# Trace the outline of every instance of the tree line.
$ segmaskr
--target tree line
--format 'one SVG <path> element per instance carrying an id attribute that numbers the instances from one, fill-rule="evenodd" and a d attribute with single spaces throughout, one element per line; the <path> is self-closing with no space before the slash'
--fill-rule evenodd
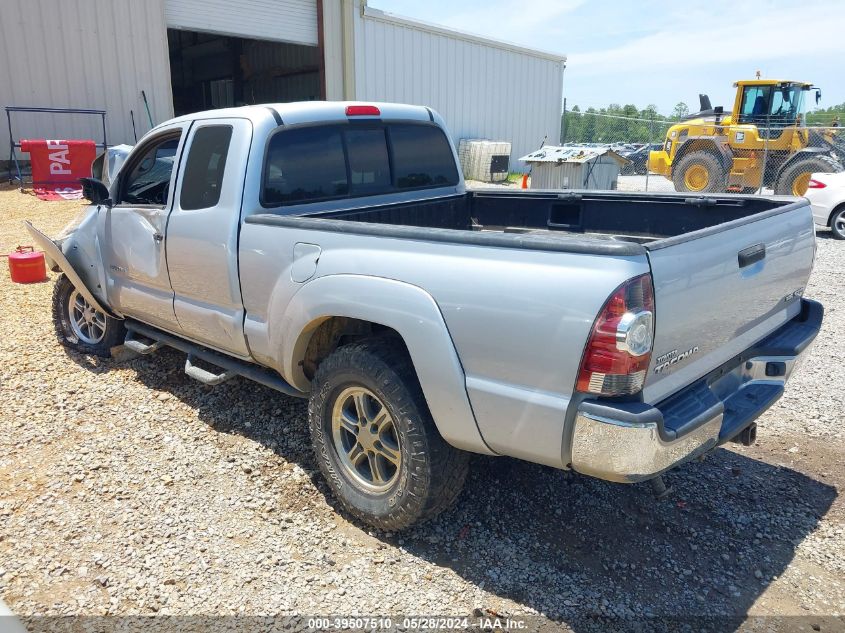
<path id="1" fill-rule="evenodd" d="M 614 104 L 601 108 L 588 107 L 583 113 L 577 104 L 562 114 L 561 127 L 561 143 L 613 143 L 617 142 L 634 143 L 661 142 L 667 126 L 689 112 L 687 104 L 679 103 L 675 110 L 682 113 L 677 116 L 663 116 L 657 110 L 657 105 L 651 104 L 642 110 L 632 104 L 621 105 Z"/>
<path id="2" fill-rule="evenodd" d="M 680 101 L 669 116 L 658 113 L 656 105 L 652 104 L 641 110 L 632 104 L 623 105 L 614 104 L 598 109 L 590 107 L 583 111 L 576 104 L 561 115 L 561 144 L 570 143 L 637 143 L 662 142 L 668 127 L 690 113 L 689 105 Z M 806 115 L 806 123 L 810 126 L 829 126 L 839 117 L 840 125 L 845 127 L 845 103 L 826 108 L 814 110 Z"/>

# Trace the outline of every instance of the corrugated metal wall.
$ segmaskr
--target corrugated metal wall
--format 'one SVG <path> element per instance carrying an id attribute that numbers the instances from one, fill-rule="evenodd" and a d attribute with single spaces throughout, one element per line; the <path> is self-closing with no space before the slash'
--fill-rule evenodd
<path id="1" fill-rule="evenodd" d="M 322 9 L 323 21 L 325 80 L 326 94 L 326 100 L 343 100 L 344 96 L 343 39 L 343 17 L 342 0 L 322 0 L 323 5 Z"/>
<path id="2" fill-rule="evenodd" d="M 538 148 L 546 135 L 551 143 L 559 139 L 564 58 L 494 42 L 390 15 L 368 7 L 360 10 L 360 0 L 355 0 L 355 94 L 358 99 L 401 102 L 431 106 L 444 117 L 455 141 L 461 138 L 483 138 L 512 142 L 511 169 L 518 168 L 516 159 Z"/>
<path id="3" fill-rule="evenodd" d="M 3 0 L 0 29 L 0 105 L 92 108 L 106 110 L 109 144 L 133 143 L 130 110 L 134 111 L 139 136 L 149 128 L 140 91 L 145 90 L 155 123 L 172 117 L 172 101 L 163 0 Z M 102 134 L 99 118 L 75 115 L 14 114 L 13 126 L 16 138 L 93 138 L 100 142 Z M 4 119 L 0 153 L 0 161 L 10 157 Z"/>
<path id="4" fill-rule="evenodd" d="M 613 190 L 617 189 L 620 166 L 615 160 L 607 156 L 600 156 L 593 160 L 583 163 L 564 162 L 559 164 L 547 162 L 534 163 L 531 173 L 531 189 L 572 189 Z"/>
<path id="5" fill-rule="evenodd" d="M 317 46 L 317 0 L 165 0 L 166 18 L 168 27 L 191 30 Z"/>

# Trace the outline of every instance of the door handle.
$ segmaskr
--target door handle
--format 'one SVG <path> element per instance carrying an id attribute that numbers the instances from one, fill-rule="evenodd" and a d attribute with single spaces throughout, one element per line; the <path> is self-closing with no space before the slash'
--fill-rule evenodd
<path id="1" fill-rule="evenodd" d="M 159 243 L 163 241 L 164 237 L 161 233 L 156 233 L 153 235 L 153 239 L 157 242 Z"/>
<path id="2" fill-rule="evenodd" d="M 761 243 L 746 248 L 738 252 L 738 262 L 739 268 L 747 267 L 748 266 L 764 259 L 766 253 L 765 244 Z"/>

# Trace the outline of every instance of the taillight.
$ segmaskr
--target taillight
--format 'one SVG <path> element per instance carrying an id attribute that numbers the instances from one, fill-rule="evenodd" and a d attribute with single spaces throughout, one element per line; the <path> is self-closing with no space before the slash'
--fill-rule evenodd
<path id="1" fill-rule="evenodd" d="M 652 349 L 654 330 L 654 293 L 650 274 L 645 274 L 629 280 L 620 286 L 605 303 L 595 322 L 581 362 L 577 383 L 578 391 L 607 396 L 630 395 L 640 391 L 644 383 Z"/>
<path id="2" fill-rule="evenodd" d="M 373 105 L 348 105 L 345 110 L 345 114 L 348 116 L 379 116 L 380 112 L 379 108 Z"/>
<path id="3" fill-rule="evenodd" d="M 827 185 L 823 182 L 814 179 L 810 179 L 808 183 L 808 189 L 819 189 L 826 188 Z"/>

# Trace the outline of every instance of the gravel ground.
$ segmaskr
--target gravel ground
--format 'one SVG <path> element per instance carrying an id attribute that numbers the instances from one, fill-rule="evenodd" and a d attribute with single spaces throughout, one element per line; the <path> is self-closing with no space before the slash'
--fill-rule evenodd
<path id="1" fill-rule="evenodd" d="M 786 396 L 761 419 L 757 445 L 720 449 L 705 461 L 686 465 L 666 477 L 676 492 L 668 501 L 654 502 L 647 485 L 624 487 L 513 460 L 478 457 L 457 508 L 401 536 L 364 530 L 337 510 L 318 474 L 307 441 L 305 404 L 238 378 L 212 390 L 183 375 L 184 356 L 171 350 L 125 362 L 89 358 L 65 351 L 54 339 L 50 317 L 51 282 L 25 286 L 11 284 L 5 264 L 0 272 L 0 492 L 0 597 L 21 616 L 95 614 L 473 614 L 540 614 L 578 630 L 580 618 L 593 614 L 621 617 L 697 615 L 802 615 L 825 632 L 845 628 L 835 616 L 845 613 L 845 514 L 839 491 L 845 483 L 842 340 L 845 336 L 845 245 L 822 234 L 808 294 L 826 303 L 827 319 L 813 354 L 793 380 Z M 79 211 L 79 203 L 42 203 L 8 188 L 0 190 L 0 246 L 3 252 L 28 241 L 20 221 L 27 217 L 48 231 L 57 232 Z"/>

